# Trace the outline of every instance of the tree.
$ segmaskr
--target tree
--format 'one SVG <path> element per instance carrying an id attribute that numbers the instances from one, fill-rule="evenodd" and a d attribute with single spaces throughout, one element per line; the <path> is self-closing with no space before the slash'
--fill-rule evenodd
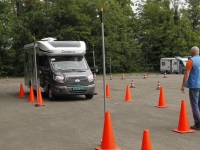
<path id="1" fill-rule="evenodd" d="M 152 1 L 147 1 L 147 3 L 139 7 L 139 17 L 138 22 L 141 26 L 141 31 L 138 37 L 139 40 L 142 45 L 142 49 L 145 54 L 144 61 L 146 59 L 145 68 L 152 66 L 155 68 L 159 69 L 159 62 L 160 58 L 165 57 L 169 57 L 182 56 L 187 53 L 188 49 L 190 48 L 192 44 L 196 43 L 199 41 L 195 32 L 192 31 L 189 25 L 189 21 L 183 10 L 178 7 L 176 2 L 171 9 L 170 2 L 166 0 L 162 1 L 158 0 L 154 0 Z"/>
<path id="2" fill-rule="evenodd" d="M 14 71 L 14 67 L 11 65 L 13 61 L 15 55 L 15 51 L 11 48 L 13 43 L 13 39 L 12 34 L 13 34 L 12 30 L 14 26 L 13 17 L 14 19 L 14 17 L 11 11 L 10 12 L 11 8 L 10 1 L 0 1 L 0 38 L 1 36 L 0 41 L 0 76 L 5 76 L 12 72 L 13 69 Z"/>

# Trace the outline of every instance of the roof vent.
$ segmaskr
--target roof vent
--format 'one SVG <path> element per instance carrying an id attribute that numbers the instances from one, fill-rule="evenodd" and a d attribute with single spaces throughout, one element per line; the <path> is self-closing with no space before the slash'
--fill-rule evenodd
<path id="1" fill-rule="evenodd" d="M 57 40 L 57 39 L 51 37 L 40 39 L 43 41 L 53 41 Z"/>

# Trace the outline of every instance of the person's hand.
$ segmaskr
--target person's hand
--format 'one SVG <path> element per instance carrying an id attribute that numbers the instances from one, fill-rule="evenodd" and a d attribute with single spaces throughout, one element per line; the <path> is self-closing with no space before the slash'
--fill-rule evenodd
<path id="1" fill-rule="evenodd" d="M 185 87 L 181 87 L 181 92 L 184 93 L 185 93 L 184 88 Z"/>

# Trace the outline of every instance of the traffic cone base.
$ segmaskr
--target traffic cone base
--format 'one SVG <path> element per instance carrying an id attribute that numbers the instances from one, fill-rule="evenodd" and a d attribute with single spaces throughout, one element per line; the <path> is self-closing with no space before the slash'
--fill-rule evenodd
<path id="1" fill-rule="evenodd" d="M 115 148 L 109 149 L 105 148 L 107 149 L 103 149 L 100 147 L 96 147 L 96 150 L 120 150 L 122 149 L 117 147 Z"/>
<path id="2" fill-rule="evenodd" d="M 102 139 L 101 146 L 96 147 L 96 150 L 120 150 L 122 149 L 117 147 L 115 142 L 114 133 L 112 127 L 112 123 L 110 115 L 110 113 L 108 110 L 105 114 L 103 134 Z"/>
<path id="3" fill-rule="evenodd" d="M 25 97 L 24 91 L 22 83 L 20 85 L 20 89 L 19 96 L 17 97 L 21 98 Z"/>
<path id="4" fill-rule="evenodd" d="M 35 103 L 35 107 L 40 107 L 40 104 L 37 103 L 36 105 Z"/>
<path id="5" fill-rule="evenodd" d="M 177 129 L 173 129 L 174 132 L 183 133 L 191 133 L 196 131 L 194 130 L 192 130 L 190 129 L 186 131 L 181 131 Z"/>
<path id="6" fill-rule="evenodd" d="M 133 101 L 131 95 L 129 86 L 127 84 L 126 89 L 126 93 L 124 101 L 127 102 L 132 102 Z"/>
<path id="7" fill-rule="evenodd" d="M 154 107 L 161 108 L 167 108 L 169 106 L 156 106 Z"/>
<path id="8" fill-rule="evenodd" d="M 180 133 L 191 133 L 195 131 L 195 130 L 190 129 L 190 127 L 188 118 L 186 106 L 185 101 L 186 100 L 182 100 L 181 105 L 180 114 L 179 118 L 178 129 L 173 129 L 173 131 Z"/>
<path id="9" fill-rule="evenodd" d="M 122 101 L 129 102 L 133 102 L 133 100 L 124 100 Z"/>

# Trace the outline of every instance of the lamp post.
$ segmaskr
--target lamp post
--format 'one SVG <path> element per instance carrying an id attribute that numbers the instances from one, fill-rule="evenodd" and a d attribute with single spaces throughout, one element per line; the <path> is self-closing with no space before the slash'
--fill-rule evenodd
<path id="1" fill-rule="evenodd" d="M 94 47 L 94 43 L 93 46 L 93 61 L 95 67 L 95 56 Z"/>
<path id="2" fill-rule="evenodd" d="M 110 77 L 112 73 L 111 72 L 111 56 L 110 59 Z"/>
<path id="3" fill-rule="evenodd" d="M 105 114 L 107 110 L 106 97 L 106 74 L 105 59 L 105 51 L 104 36 L 104 28 L 103 13 L 103 8 L 100 8 L 100 15 L 101 23 L 102 37 L 102 48 L 103 62 L 103 80 L 104 94 L 104 112 Z"/>

